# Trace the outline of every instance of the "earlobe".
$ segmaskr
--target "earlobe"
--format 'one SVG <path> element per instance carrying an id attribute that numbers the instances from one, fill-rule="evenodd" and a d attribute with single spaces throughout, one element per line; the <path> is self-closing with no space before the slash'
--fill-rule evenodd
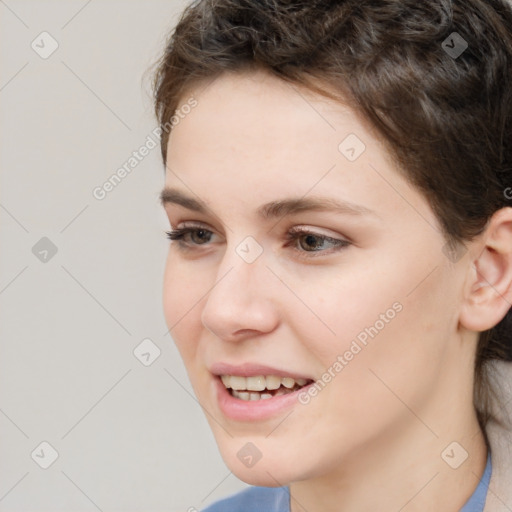
<path id="1" fill-rule="evenodd" d="M 503 319 L 512 305 L 512 208 L 506 207 L 496 212 L 492 217 L 486 229 L 479 237 L 480 254 L 474 260 L 470 278 L 471 282 L 461 310 L 460 323 L 469 330 L 480 332 L 491 329 Z"/>

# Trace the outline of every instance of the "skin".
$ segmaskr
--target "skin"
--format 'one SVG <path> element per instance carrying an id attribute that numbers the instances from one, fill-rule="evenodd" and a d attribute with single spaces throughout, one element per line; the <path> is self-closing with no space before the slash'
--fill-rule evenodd
<path id="1" fill-rule="evenodd" d="M 512 300 L 512 208 L 501 209 L 458 261 L 451 261 L 442 249 L 446 242 L 427 200 L 401 176 L 373 130 L 346 105 L 326 99 L 258 71 L 224 75 L 208 85 L 190 91 L 199 103 L 170 133 L 165 184 L 208 202 L 210 211 L 203 215 L 175 204 L 164 205 L 172 228 L 193 222 L 210 231 L 210 237 L 188 237 L 191 247 L 187 252 L 171 241 L 164 275 L 163 302 L 165 319 L 182 357 L 199 403 L 208 411 L 207 418 L 227 467 L 241 480 L 258 486 L 290 485 L 292 512 L 391 511 L 458 511 L 474 491 L 485 467 L 487 452 L 472 403 L 474 355 L 479 331 L 493 327 L 506 313 Z M 225 417 L 219 409 L 208 366 L 219 361 L 235 364 L 258 362 L 320 379 L 364 328 L 371 326 L 397 301 L 403 308 L 307 405 L 298 404 L 285 413 L 264 421 L 235 421 Z M 342 199 L 371 209 L 375 214 L 357 215 L 306 211 L 266 223 L 254 215 L 260 204 L 291 196 L 301 197 L 316 194 Z M 316 233 L 352 242 L 340 250 L 319 238 L 320 254 L 303 238 L 286 247 L 285 232 L 293 226 L 303 226 Z M 352 132 L 367 146 L 356 161 L 349 162 L 337 147 Z M 248 236 L 255 238 L 264 252 L 248 265 L 234 250 Z M 452 469 L 440 455 L 455 440 L 469 455 L 458 469 Z M 238 459 L 237 453 L 248 441 L 257 446 L 263 457 L 249 469 Z"/>

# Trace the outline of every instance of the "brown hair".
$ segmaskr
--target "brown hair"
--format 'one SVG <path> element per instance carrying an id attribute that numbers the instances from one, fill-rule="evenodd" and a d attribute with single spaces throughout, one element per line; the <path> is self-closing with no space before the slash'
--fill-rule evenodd
<path id="1" fill-rule="evenodd" d="M 224 72 L 263 69 L 286 81 L 349 104 L 376 130 L 405 177 L 425 195 L 442 227 L 453 262 L 465 244 L 483 231 L 493 213 L 512 203 L 512 70 L 512 10 L 505 0 L 323 0 L 201 0 L 188 6 L 171 35 L 154 77 L 155 112 L 162 128 L 161 148 L 162 158 L 166 162 L 170 120 L 190 87 L 213 80 Z M 494 395 L 485 363 L 494 359 L 512 360 L 512 313 L 510 309 L 505 318 L 494 328 L 480 334 L 476 357 L 474 401 L 482 429 L 491 416 L 490 407 Z"/>

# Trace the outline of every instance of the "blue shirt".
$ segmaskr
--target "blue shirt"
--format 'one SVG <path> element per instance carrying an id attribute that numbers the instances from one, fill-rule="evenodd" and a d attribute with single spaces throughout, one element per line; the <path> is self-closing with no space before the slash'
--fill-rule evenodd
<path id="1" fill-rule="evenodd" d="M 229 497 L 219 500 L 202 511 L 205 512 L 290 512 L 289 497 L 289 491 L 288 487 L 280 487 L 276 488 L 252 486 Z M 472 495 L 460 511 L 461 512 L 483 512 L 492 470 L 491 458 L 489 452 L 485 471 L 477 487 Z"/>

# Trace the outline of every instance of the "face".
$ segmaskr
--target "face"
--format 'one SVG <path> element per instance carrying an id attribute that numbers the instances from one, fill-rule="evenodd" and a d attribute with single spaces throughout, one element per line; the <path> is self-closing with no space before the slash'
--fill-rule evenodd
<path id="1" fill-rule="evenodd" d="M 425 424 L 442 433 L 440 411 L 447 396 L 465 376 L 460 373 L 461 348 L 455 343 L 463 275 L 443 252 L 445 241 L 427 200 L 400 176 L 382 144 L 350 107 L 312 94 L 257 71 L 249 74 L 223 75 L 207 87 L 190 92 L 198 104 L 172 130 L 169 143 L 165 186 L 204 204 L 202 209 L 169 193 L 165 207 L 172 229 L 195 229 L 170 244 L 164 279 L 163 300 L 165 318 L 226 464 L 240 479 L 255 485 L 274 486 L 321 476 L 388 450 L 407 432 L 426 442 L 433 438 Z M 318 200 L 324 208 L 310 209 L 276 202 L 292 200 Z M 325 209 L 337 200 L 339 209 Z"/>

